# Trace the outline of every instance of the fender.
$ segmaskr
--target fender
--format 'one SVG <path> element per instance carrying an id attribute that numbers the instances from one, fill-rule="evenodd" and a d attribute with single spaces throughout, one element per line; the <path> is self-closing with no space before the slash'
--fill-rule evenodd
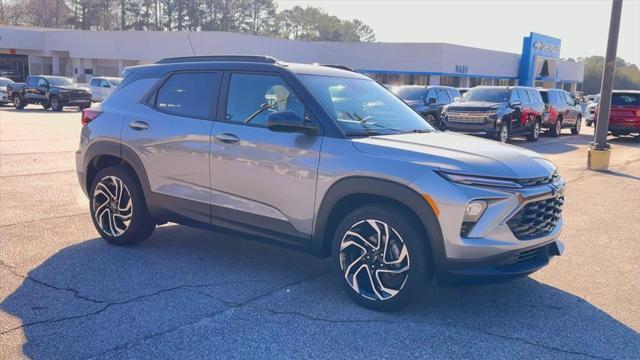
<path id="1" fill-rule="evenodd" d="M 443 235 L 436 215 L 433 210 L 419 193 L 407 186 L 393 181 L 359 176 L 355 176 L 339 180 L 331 186 L 323 198 L 316 217 L 310 250 L 314 255 L 326 257 L 331 255 L 331 248 L 332 234 L 326 228 L 334 207 L 340 200 L 349 195 L 360 194 L 380 196 L 395 200 L 403 204 L 413 211 L 422 224 L 428 237 L 427 241 L 432 253 L 433 262 L 436 270 L 441 269 L 446 258 Z"/>
<path id="2" fill-rule="evenodd" d="M 143 163 L 133 149 L 116 141 L 104 140 L 93 142 L 86 150 L 83 164 L 83 168 L 85 172 L 85 178 L 83 186 L 87 188 L 91 185 L 86 183 L 87 170 L 91 164 L 98 156 L 105 155 L 110 155 L 121 159 L 130 165 L 134 171 L 143 191 L 147 207 L 152 214 L 157 210 L 150 200 L 152 195 L 147 175 Z"/>

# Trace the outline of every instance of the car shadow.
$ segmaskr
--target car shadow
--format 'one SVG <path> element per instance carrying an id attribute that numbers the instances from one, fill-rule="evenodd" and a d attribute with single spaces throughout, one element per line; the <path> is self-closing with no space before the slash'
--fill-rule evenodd
<path id="1" fill-rule="evenodd" d="M 520 146 L 544 154 L 559 154 L 576 150 L 578 148 L 586 146 L 593 139 L 593 135 L 583 134 L 574 135 L 570 134 L 561 134 L 560 136 L 555 138 L 548 136 L 541 137 L 537 142 L 529 142 L 523 138 L 514 138 L 509 140 L 509 144 Z"/>
<path id="2" fill-rule="evenodd" d="M 428 331 L 453 331 L 470 341 L 490 333 L 503 338 L 513 337 L 527 342 L 606 357 L 619 357 L 632 347 L 640 348 L 637 333 L 580 297 L 529 278 L 499 286 L 439 288 L 422 302 L 397 313 L 381 314 L 361 308 L 350 301 L 340 287 L 327 259 L 319 259 L 295 251 L 176 225 L 159 227 L 151 238 L 135 247 L 110 246 L 100 239 L 92 239 L 64 248 L 30 271 L 13 292 L 0 305 L 0 309 L 16 318 L 0 327 L 0 337 L 24 333 L 23 354 L 33 359 L 90 357 L 117 348 L 125 348 L 132 340 L 144 340 L 223 313 L 229 308 L 240 310 L 251 305 L 270 310 L 272 315 L 282 311 L 320 317 L 332 317 L 330 327 L 350 326 L 343 320 L 354 317 L 371 321 L 360 324 L 364 329 L 395 321 L 412 325 L 401 336 Z M 249 327 L 288 326 L 287 323 L 263 323 L 263 318 L 258 317 Z M 200 346 L 216 347 L 215 339 L 200 339 Z M 234 321 L 232 314 L 218 319 L 222 323 Z M 297 346 L 293 343 L 279 342 L 279 346 Z M 304 321 L 304 316 L 293 321 Z M 453 343 L 449 346 L 467 346 Z"/>

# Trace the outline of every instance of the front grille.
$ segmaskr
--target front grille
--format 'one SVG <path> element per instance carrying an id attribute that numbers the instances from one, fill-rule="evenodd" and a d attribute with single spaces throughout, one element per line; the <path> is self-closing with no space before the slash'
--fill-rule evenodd
<path id="1" fill-rule="evenodd" d="M 560 255 L 556 242 L 549 244 L 519 253 L 515 261 L 517 263 L 524 262 L 533 259 L 537 257 L 548 257 L 553 256 Z"/>
<path id="2" fill-rule="evenodd" d="M 529 179 L 518 180 L 517 183 L 524 187 L 527 187 L 545 185 L 552 184 L 558 180 L 560 176 L 556 171 L 555 173 L 548 177 L 531 178 Z"/>
<path id="3" fill-rule="evenodd" d="M 481 124 L 484 123 L 488 115 L 496 114 L 494 113 L 489 113 L 482 111 L 459 111 L 451 110 L 446 113 L 448 121 L 452 122 L 465 123 L 477 123 Z"/>
<path id="4" fill-rule="evenodd" d="M 520 240 L 527 240 L 541 237 L 551 232 L 556 226 L 560 219 L 564 200 L 564 196 L 557 196 L 555 197 L 527 204 L 510 219 L 507 223 L 514 236 Z"/>

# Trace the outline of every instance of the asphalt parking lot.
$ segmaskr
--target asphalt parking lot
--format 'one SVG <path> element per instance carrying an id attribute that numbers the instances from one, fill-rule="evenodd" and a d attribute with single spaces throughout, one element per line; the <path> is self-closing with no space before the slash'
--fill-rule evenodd
<path id="1" fill-rule="evenodd" d="M 513 283 L 480 287 L 436 287 L 417 304 L 398 313 L 377 313 L 355 306 L 340 289 L 327 260 L 276 247 L 176 225 L 165 225 L 139 246 L 127 248 L 114 247 L 99 239 L 88 214 L 88 202 L 76 182 L 74 155 L 80 129 L 80 113 L 73 108 L 56 114 L 31 105 L 23 111 L 0 107 L 0 359 L 25 358 L 47 359 L 58 358 L 393 358 L 639 358 L 640 347 L 640 140 L 632 138 L 612 139 L 611 171 L 602 173 L 585 170 L 587 147 L 594 129 L 585 127 L 579 136 L 543 137 L 537 144 L 515 139 L 511 143 L 539 151 L 556 163 L 567 182 L 564 232 L 565 254 L 536 274 Z"/>

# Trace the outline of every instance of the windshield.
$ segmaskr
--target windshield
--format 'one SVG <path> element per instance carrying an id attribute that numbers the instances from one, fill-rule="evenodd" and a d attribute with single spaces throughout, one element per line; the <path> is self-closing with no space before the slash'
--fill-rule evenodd
<path id="1" fill-rule="evenodd" d="M 69 78 L 59 77 L 47 77 L 48 82 L 52 85 L 57 86 L 73 86 L 73 82 Z"/>
<path id="2" fill-rule="evenodd" d="M 315 97 L 332 116 L 347 135 L 363 135 L 390 134 L 404 132 L 427 132 L 435 130 L 428 123 L 407 105 L 375 81 L 368 79 L 323 76 L 315 75 L 299 75 L 302 81 Z"/>
<path id="3" fill-rule="evenodd" d="M 506 88 L 473 88 L 466 92 L 462 97 L 461 101 L 471 101 L 492 102 L 496 103 L 503 102 L 508 102 L 509 92 Z"/>
<path id="4" fill-rule="evenodd" d="M 393 92 L 399 97 L 404 100 L 422 100 L 424 97 L 426 89 L 423 87 L 406 87 L 402 86 L 394 89 Z"/>
<path id="5" fill-rule="evenodd" d="M 113 79 L 108 79 L 109 83 L 113 86 L 119 86 L 122 81 L 122 79 L 118 78 L 111 78 Z"/>

